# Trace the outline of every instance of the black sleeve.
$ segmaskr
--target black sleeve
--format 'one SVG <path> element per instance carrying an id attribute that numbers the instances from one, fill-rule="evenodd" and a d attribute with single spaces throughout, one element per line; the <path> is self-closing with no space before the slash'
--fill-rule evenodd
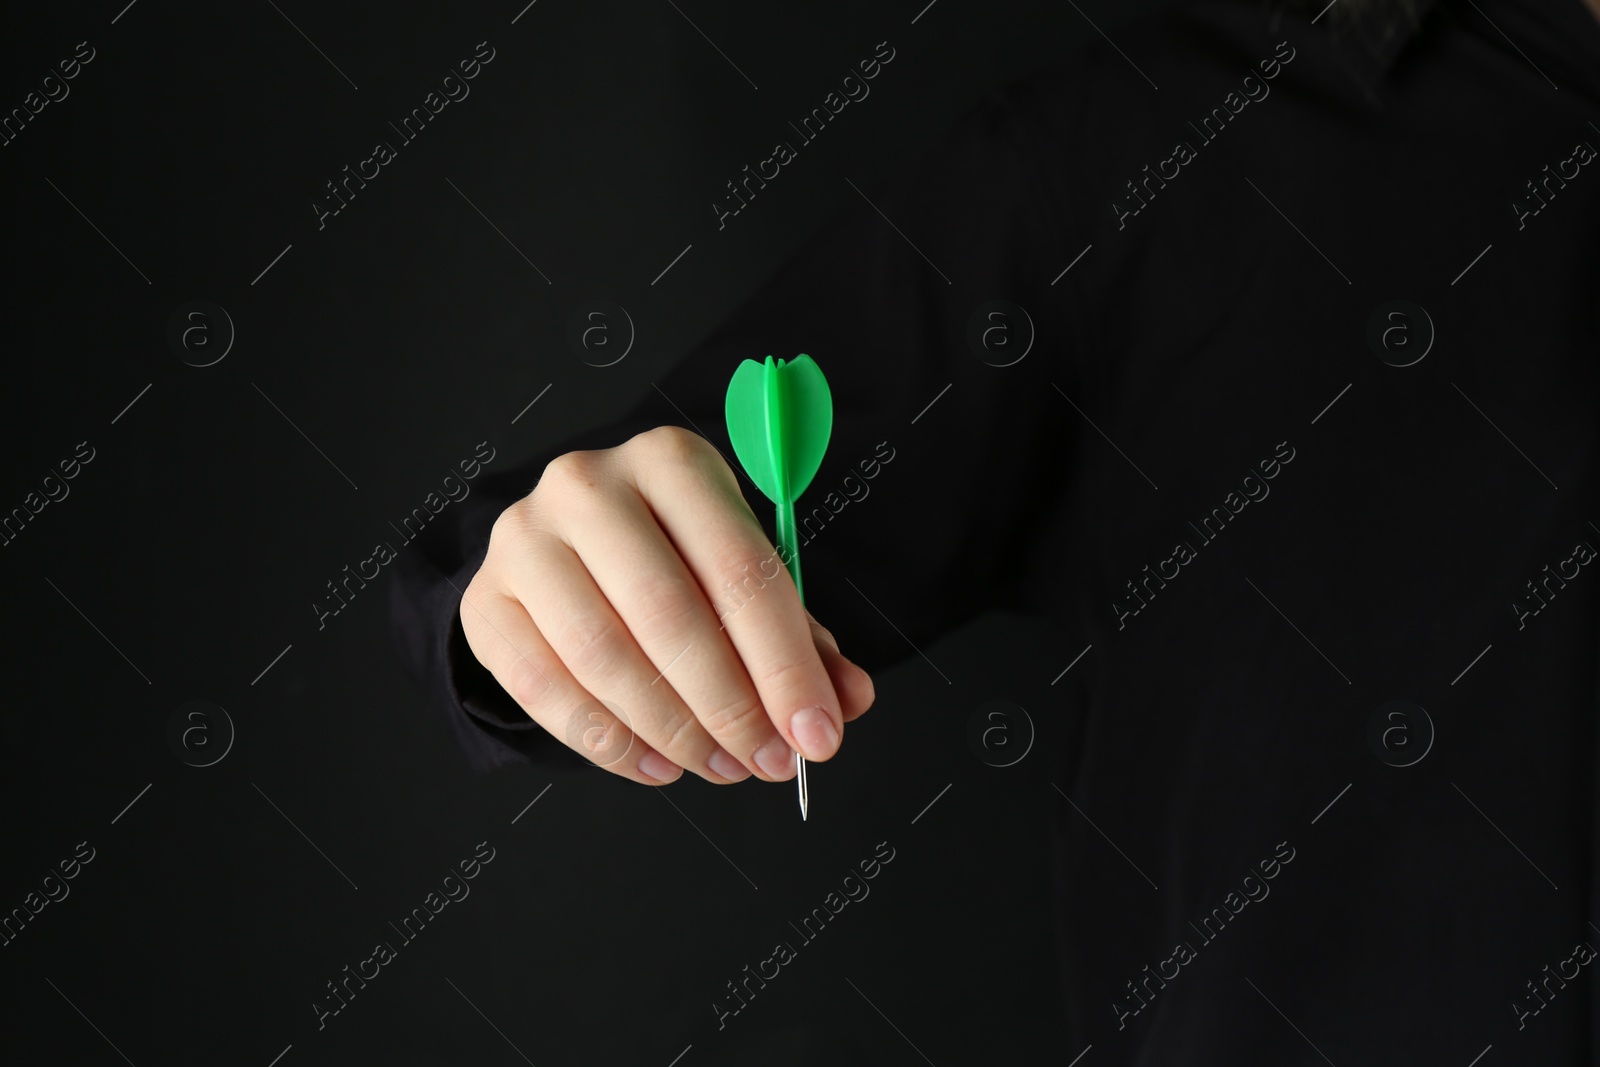
<path id="1" fill-rule="evenodd" d="M 1063 126 L 1059 103 L 1047 103 L 1031 81 L 1017 81 L 985 97 L 913 166 L 880 184 L 849 191 L 851 202 L 622 420 L 565 443 L 559 451 L 613 446 L 656 424 L 683 425 L 709 439 L 735 467 L 722 415 L 726 384 L 740 360 L 811 354 L 834 392 L 835 424 L 826 460 L 797 507 L 808 607 L 836 635 L 845 654 L 868 668 L 896 661 L 985 608 L 1025 607 L 1023 561 L 1049 557 L 1038 544 L 1060 487 L 1067 407 L 1051 383 L 1060 379 L 1077 324 L 1069 284 L 1052 285 L 1085 244 L 1068 222 L 1056 142 L 1043 143 Z M 490 527 L 500 510 L 530 490 L 548 457 L 479 487 L 442 538 L 406 559 L 393 586 L 395 619 L 403 654 L 479 768 L 522 759 L 578 759 L 525 716 L 470 654 L 458 620 L 461 592 L 482 562 Z M 771 532 L 772 506 L 741 476 L 747 499 Z"/>

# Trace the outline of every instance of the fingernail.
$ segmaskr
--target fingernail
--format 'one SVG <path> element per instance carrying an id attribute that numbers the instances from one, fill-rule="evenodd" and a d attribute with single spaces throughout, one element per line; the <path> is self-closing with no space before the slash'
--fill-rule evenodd
<path id="1" fill-rule="evenodd" d="M 820 705 L 801 709 L 791 718 L 790 726 L 801 751 L 808 759 L 821 760 L 829 758 L 838 748 L 839 734 L 830 717 Z"/>
<path id="2" fill-rule="evenodd" d="M 725 750 L 718 748 L 709 758 L 707 762 L 711 771 L 724 778 L 734 782 L 742 780 L 750 775 L 750 771 L 739 761 Z"/>
<path id="3" fill-rule="evenodd" d="M 639 761 L 638 768 L 640 773 L 662 784 L 675 780 L 681 773 L 681 768 L 659 753 L 652 751 L 644 755 Z"/>
<path id="4" fill-rule="evenodd" d="M 753 758 L 755 763 L 769 776 L 778 781 L 785 781 L 795 773 L 794 752 L 780 734 L 771 739 L 757 750 Z"/>

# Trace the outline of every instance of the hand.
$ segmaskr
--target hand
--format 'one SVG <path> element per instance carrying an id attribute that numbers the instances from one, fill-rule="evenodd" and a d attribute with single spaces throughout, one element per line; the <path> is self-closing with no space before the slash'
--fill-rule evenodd
<path id="1" fill-rule="evenodd" d="M 624 777 L 653 786 L 677 779 L 684 768 L 721 785 L 756 775 L 770 782 L 794 777 L 796 749 L 809 760 L 826 761 L 839 749 L 843 724 L 863 714 L 875 698 L 870 677 L 840 653 L 835 639 L 804 608 L 785 566 L 740 492 L 737 477 L 711 444 L 687 430 L 662 425 L 611 449 L 567 453 L 548 463 L 534 491 L 502 513 L 493 528 L 485 562 L 464 592 L 460 620 L 472 652 L 534 721 L 585 757 Z"/>

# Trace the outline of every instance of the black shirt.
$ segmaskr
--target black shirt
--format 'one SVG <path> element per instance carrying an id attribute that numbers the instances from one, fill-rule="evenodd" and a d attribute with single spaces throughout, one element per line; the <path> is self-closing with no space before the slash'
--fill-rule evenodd
<path id="1" fill-rule="evenodd" d="M 629 417 L 568 445 L 603 448 L 660 422 L 693 427 L 730 454 L 720 411 L 728 374 L 741 358 L 811 352 L 825 365 L 836 399 L 835 437 L 805 507 L 821 507 L 805 544 L 808 604 L 864 666 L 884 664 L 988 607 L 1048 614 L 1067 631 L 1053 709 L 1071 740 L 1057 760 L 1058 947 L 1071 1027 L 1060 1048 L 1070 1057 L 1092 1042 L 1094 1064 L 1455 1063 L 1579 1063 L 1596 1048 L 1594 821 L 1597 595 L 1597 315 L 1600 299 L 1600 24 L 1579 0 L 1467 0 L 1353 24 L 1338 13 L 1219 2 L 1115 30 L 1115 37 L 984 99 L 902 184 L 877 189 L 822 231 Z M 537 465 L 472 500 L 456 532 L 397 585 L 403 642 L 478 763 L 568 756 L 503 695 L 465 647 L 455 614 L 495 514 L 537 477 Z M 861 606 L 851 574 L 903 634 Z M 891 453 L 867 484 L 859 465 Z"/>

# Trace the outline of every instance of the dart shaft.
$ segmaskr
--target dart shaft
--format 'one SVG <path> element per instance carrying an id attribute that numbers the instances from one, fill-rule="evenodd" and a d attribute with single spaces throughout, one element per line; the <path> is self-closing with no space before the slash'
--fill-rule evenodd
<path id="1" fill-rule="evenodd" d="M 776 518 L 777 548 L 787 567 L 803 606 L 804 598 L 799 557 L 795 510 L 792 502 L 779 502 L 776 508 Z M 798 797 L 803 820 L 808 819 L 809 801 L 806 762 L 800 754 L 796 753 Z"/>

